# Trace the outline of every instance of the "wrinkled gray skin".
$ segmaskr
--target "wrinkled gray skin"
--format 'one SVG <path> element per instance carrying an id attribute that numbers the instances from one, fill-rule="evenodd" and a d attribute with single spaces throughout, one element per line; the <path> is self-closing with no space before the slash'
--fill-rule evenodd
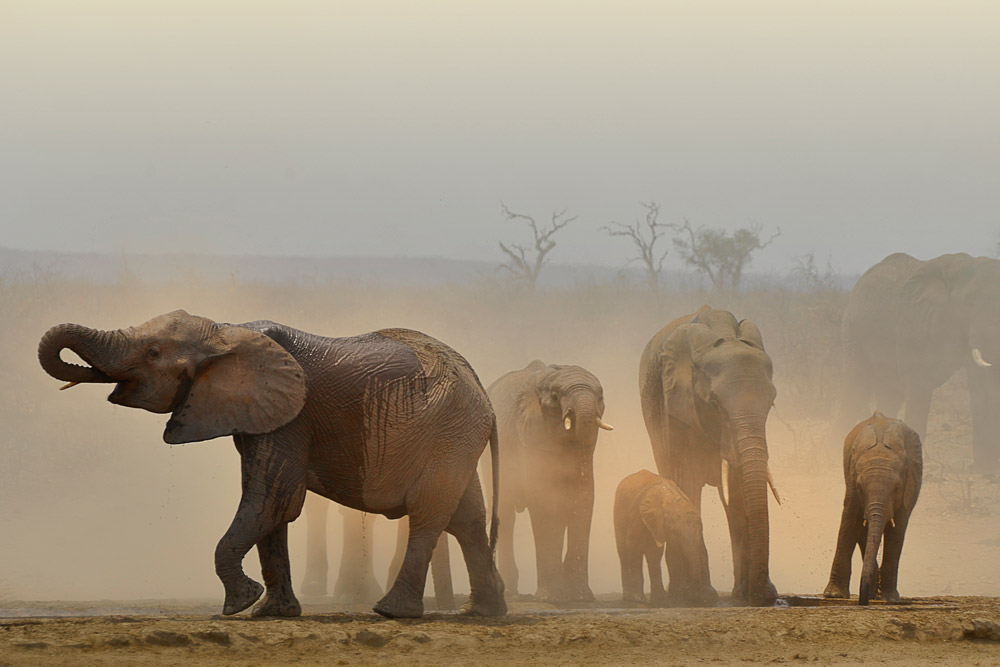
<path id="1" fill-rule="evenodd" d="M 731 313 L 705 306 L 696 313 L 676 319 L 661 330 L 647 344 L 640 362 L 639 382 L 643 413 L 659 475 L 674 481 L 700 512 L 703 485 L 721 486 L 722 459 L 727 460 L 729 497 L 726 509 L 733 552 L 734 576 L 733 598 L 760 606 L 773 604 L 778 594 L 769 579 L 768 460 L 765 423 L 776 394 L 772 381 L 772 363 L 764 349 L 759 329 L 749 320 L 738 321 Z"/>
<path id="2" fill-rule="evenodd" d="M 963 367 L 967 372 L 973 427 L 973 457 L 978 471 L 1000 473 L 1000 288 L 1000 260 L 958 253 L 923 261 L 898 252 L 869 269 L 853 288 L 844 316 L 842 330 L 845 371 L 845 394 L 836 432 L 844 432 L 874 408 L 895 417 L 905 404 L 904 421 L 921 435 L 925 437 L 932 392 Z M 979 350 L 980 362 L 975 359 L 973 350 Z"/>
<path id="3" fill-rule="evenodd" d="M 642 564 L 646 560 L 650 581 L 650 604 L 654 606 L 714 606 L 719 598 L 710 583 L 707 551 L 704 544 L 701 517 L 696 507 L 675 483 L 645 469 L 623 479 L 616 489 L 614 505 L 614 522 L 616 542 L 622 573 L 623 598 L 624 602 L 644 602 Z M 661 567 L 665 552 L 669 576 L 669 590 L 664 591 Z"/>
<path id="4" fill-rule="evenodd" d="M 383 591 L 374 576 L 372 533 L 375 515 L 360 512 L 341 506 L 343 518 L 343 534 L 341 563 L 333 594 L 333 601 L 342 604 L 372 604 L 382 597 Z M 314 494 L 307 494 L 304 507 L 307 528 L 306 563 L 301 589 L 304 595 L 316 597 L 327 595 L 328 566 L 327 553 L 327 518 L 330 502 Z M 446 532 L 442 533 L 432 555 L 430 567 L 434 589 L 436 610 L 456 610 L 450 566 L 450 557 Z M 391 582 L 397 575 L 404 559 L 409 525 L 405 517 L 397 522 L 396 548 L 386 580 Z"/>
<path id="5" fill-rule="evenodd" d="M 267 594 L 252 612 L 257 616 L 297 616 L 301 607 L 291 590 L 286 525 L 300 514 L 307 489 L 348 507 L 396 518 L 411 517 L 405 560 L 392 587 L 374 608 L 387 617 L 414 617 L 423 614 L 423 592 L 431 553 L 443 529 L 457 536 L 470 572 L 472 594 L 464 612 L 485 615 L 504 615 L 503 584 L 493 563 L 493 548 L 485 530 L 485 508 L 475 466 L 488 441 L 496 457 L 495 421 L 488 399 L 471 366 L 453 349 L 417 331 L 389 329 L 350 338 L 325 338 L 266 321 L 230 326 L 177 311 L 155 318 L 136 328 L 102 332 L 70 323 L 51 328 L 39 344 L 39 363 L 54 378 L 70 382 L 116 382 L 110 402 L 171 415 L 163 435 L 166 443 L 177 444 L 233 435 L 242 462 L 242 496 L 235 518 L 215 550 L 216 571 L 225 588 L 224 615 L 249 608 L 266 590 L 242 572 L 242 557 L 256 544 Z M 69 347 L 90 366 L 82 367 L 62 361 L 59 353 Z"/>
<path id="6" fill-rule="evenodd" d="M 844 468 L 846 492 L 842 517 L 829 583 L 823 594 L 829 598 L 848 598 L 852 556 L 856 545 L 861 551 L 863 562 L 859 599 L 861 605 L 867 605 L 872 597 L 897 602 L 900 598 L 897 586 L 899 560 L 909 519 L 918 497 L 922 481 L 922 449 L 919 435 L 900 420 L 887 418 L 876 410 L 872 417 L 856 425 L 844 440 Z M 884 552 L 880 569 L 876 558 L 884 538 Z"/>
<path id="7" fill-rule="evenodd" d="M 499 513 L 498 561 L 509 595 L 518 593 L 518 572 L 514 557 L 513 534 L 516 513 L 528 509 L 535 545 L 538 584 L 534 599 L 555 602 L 595 600 L 588 583 L 589 541 L 594 499 L 593 457 L 604 410 L 603 388 L 595 376 L 579 366 L 546 364 L 535 360 L 524 369 L 506 374 L 489 386 L 488 393 L 496 410 L 501 453 L 501 497 Z"/>

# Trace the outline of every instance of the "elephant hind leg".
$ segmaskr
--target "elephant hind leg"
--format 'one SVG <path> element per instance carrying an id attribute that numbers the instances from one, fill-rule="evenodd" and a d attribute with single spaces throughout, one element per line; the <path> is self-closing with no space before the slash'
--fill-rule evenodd
<path id="1" fill-rule="evenodd" d="M 374 611 L 388 618 L 415 618 L 423 615 L 423 598 L 428 570 L 434 548 L 443 529 L 442 521 L 439 517 L 427 516 L 422 513 L 410 513 L 409 518 L 409 531 L 404 556 L 395 580 L 388 591 L 373 607 Z"/>
<path id="2" fill-rule="evenodd" d="M 466 488 L 446 530 L 456 537 L 462 550 L 469 574 L 471 592 L 469 600 L 461 610 L 463 614 L 485 616 L 504 616 L 508 610 L 504 598 L 504 584 L 495 564 L 486 533 L 486 515 L 484 502 L 478 475 L 474 474 Z"/>

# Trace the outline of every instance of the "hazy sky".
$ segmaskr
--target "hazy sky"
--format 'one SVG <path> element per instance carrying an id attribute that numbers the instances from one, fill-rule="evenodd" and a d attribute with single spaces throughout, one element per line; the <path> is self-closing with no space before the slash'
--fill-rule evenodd
<path id="1" fill-rule="evenodd" d="M 562 233 L 552 261 L 622 264 L 630 253 L 627 243 L 599 232 L 600 225 L 640 215 L 638 201 L 658 200 L 664 218 L 732 228 L 752 220 L 784 232 L 754 268 L 784 270 L 809 250 L 842 271 L 860 271 L 894 250 L 925 257 L 948 251 L 992 252 L 1000 227 L 1000 2 L 838 1 L 554 2 L 297 2 L 0 1 L 0 245 L 30 249 L 144 252 L 189 251 L 302 255 L 432 255 L 501 260 L 497 240 L 525 240 L 525 229 L 503 220 L 499 203 L 543 218 L 563 206 L 580 218 Z"/>

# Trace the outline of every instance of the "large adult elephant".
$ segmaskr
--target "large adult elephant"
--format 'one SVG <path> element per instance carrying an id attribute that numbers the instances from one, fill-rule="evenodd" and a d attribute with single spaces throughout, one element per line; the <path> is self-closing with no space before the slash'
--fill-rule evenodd
<path id="1" fill-rule="evenodd" d="M 502 582 L 493 563 L 497 511 L 488 541 L 485 528 L 486 515 L 476 464 L 488 441 L 497 459 L 496 423 L 487 395 L 468 361 L 448 346 L 418 331 L 388 329 L 349 338 L 324 338 L 266 320 L 231 326 L 176 310 L 133 328 L 102 332 L 71 323 L 52 327 L 39 342 L 39 360 L 47 373 L 65 382 L 117 382 L 109 402 L 171 415 L 163 436 L 169 445 L 233 435 L 241 459 L 242 495 L 234 520 L 215 550 L 216 571 L 225 588 L 224 614 L 234 614 L 251 606 L 265 590 L 242 572 L 242 557 L 256 544 L 267 595 L 252 611 L 255 616 L 296 616 L 301 608 L 291 589 L 286 526 L 300 514 L 307 489 L 349 507 L 394 518 L 411 517 L 405 561 L 392 587 L 373 609 L 387 617 L 416 617 L 423 613 L 423 593 L 430 555 L 443 529 L 455 535 L 463 549 L 470 576 L 471 594 L 465 613 L 500 616 L 506 612 Z M 59 357 L 66 347 L 77 353 L 89 366 L 70 365 Z"/>
<path id="2" fill-rule="evenodd" d="M 342 553 L 340 567 L 333 591 L 333 601 L 342 604 L 370 604 L 382 597 L 383 592 L 374 575 L 374 552 L 373 543 L 374 515 L 340 506 L 343 522 Z M 306 561 L 301 590 L 307 596 L 326 596 L 329 569 L 327 547 L 327 520 L 330 504 L 327 500 L 314 494 L 307 494 L 304 506 L 306 526 Z M 447 533 L 442 533 L 432 555 L 430 569 L 434 588 L 436 609 L 451 610 L 456 608 L 452 581 Z M 397 576 L 405 556 L 409 522 L 404 518 L 397 521 L 396 546 L 386 581 L 391 581 Z"/>
<path id="3" fill-rule="evenodd" d="M 845 368 L 845 390 L 837 433 L 844 433 L 875 408 L 893 418 L 905 404 L 905 422 L 923 438 L 926 434 L 932 392 L 963 367 L 967 372 L 973 428 L 973 457 L 978 471 L 1000 472 L 1000 273 L 1000 260 L 957 253 L 922 261 L 901 252 L 887 257 L 864 273 L 851 292 L 842 325 Z M 868 405 L 873 396 L 875 405 Z"/>
<path id="4" fill-rule="evenodd" d="M 734 572 L 733 597 L 760 606 L 773 603 L 777 593 L 769 578 L 769 530 L 767 488 L 770 481 L 765 423 L 776 394 L 772 381 L 772 361 L 765 352 L 760 331 L 750 320 L 739 321 L 729 312 L 704 306 L 698 312 L 676 319 L 654 335 L 645 348 L 640 362 L 639 383 L 643 413 L 659 475 L 674 480 L 700 511 L 702 488 L 706 484 L 729 490 L 728 499 L 723 495 L 732 544 Z"/>
<path id="5" fill-rule="evenodd" d="M 510 595 L 518 592 L 518 572 L 514 558 L 513 533 L 516 514 L 527 509 L 530 516 L 535 546 L 537 575 L 535 599 L 554 602 L 595 600 L 588 582 L 589 541 L 594 501 L 593 457 L 599 429 L 612 430 L 611 426 L 601 421 L 605 407 L 601 383 L 592 373 L 576 365 L 548 365 L 536 360 L 523 369 L 507 373 L 487 389 L 497 414 L 503 483 L 499 513 L 498 557 L 500 570 Z"/>

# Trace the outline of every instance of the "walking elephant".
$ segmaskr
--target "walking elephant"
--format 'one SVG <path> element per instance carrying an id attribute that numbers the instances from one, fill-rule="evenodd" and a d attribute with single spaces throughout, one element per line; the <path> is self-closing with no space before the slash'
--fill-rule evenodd
<path id="1" fill-rule="evenodd" d="M 617 487 L 614 504 L 614 521 L 616 544 L 620 560 L 624 602 L 644 602 L 642 565 L 645 559 L 650 579 L 650 604 L 657 606 L 675 605 L 714 606 L 718 597 L 710 582 L 707 551 L 704 543 L 701 517 L 696 507 L 674 482 L 645 469 L 624 478 Z M 669 577 L 669 591 L 663 589 L 661 564 L 665 555 Z"/>
<path id="2" fill-rule="evenodd" d="M 867 605 L 873 596 L 892 602 L 900 599 L 897 586 L 899 560 L 909 519 L 918 497 L 922 481 L 922 448 L 919 435 L 900 420 L 887 418 L 877 411 L 871 417 L 855 426 L 844 441 L 844 471 L 846 491 L 843 511 L 829 583 L 824 592 L 825 597 L 848 598 L 852 556 L 856 544 L 861 551 L 863 562 L 859 599 L 861 605 Z M 876 559 L 884 537 L 884 553 L 880 568 Z"/>
<path id="3" fill-rule="evenodd" d="M 776 394 L 772 381 L 772 362 L 765 351 L 759 329 L 749 320 L 738 321 L 731 313 L 704 306 L 698 311 L 675 320 L 654 335 L 645 348 L 640 361 L 639 384 L 643 414 L 659 474 L 674 481 L 700 512 L 702 487 L 707 484 L 721 488 L 733 550 L 734 582 L 733 597 L 757 605 L 770 605 L 776 598 L 776 590 L 769 578 L 769 532 L 767 488 L 769 483 L 778 499 L 769 471 L 765 423 Z"/>
<path id="4" fill-rule="evenodd" d="M 342 604 L 370 604 L 382 597 L 383 592 L 374 575 L 374 547 L 373 542 L 374 516 L 341 506 L 343 522 L 342 557 L 333 593 L 333 601 Z M 327 551 L 327 518 L 330 502 L 314 494 L 307 494 L 304 511 L 307 528 L 306 563 L 301 589 L 306 596 L 325 596 L 327 592 L 328 566 Z M 456 609 L 450 566 L 449 546 L 446 533 L 442 533 L 432 555 L 430 569 L 435 592 L 435 603 L 438 610 Z M 398 573 L 405 555 L 409 522 L 404 518 L 397 522 L 396 547 L 386 581 L 392 581 Z"/>
<path id="5" fill-rule="evenodd" d="M 895 253 L 866 271 L 852 290 L 843 319 L 842 336 L 844 351 L 844 395 L 836 432 L 845 432 L 874 407 L 889 416 L 897 416 L 905 404 L 905 422 L 925 438 L 932 392 L 963 367 L 967 372 L 973 428 L 973 457 L 978 471 L 1000 473 L 1000 307 L 1000 260 L 952 253 L 923 262 L 903 253 Z M 868 405 L 874 395 L 875 406 Z"/>
<path id="6" fill-rule="evenodd" d="M 588 583 L 589 541 L 594 499 L 593 457 L 600 429 L 612 430 L 611 426 L 601 421 L 605 408 L 602 385 L 593 374 L 578 366 L 566 365 L 548 365 L 536 360 L 523 369 L 506 374 L 489 386 L 488 393 L 496 410 L 500 445 L 502 485 L 499 518 L 498 557 L 500 570 L 510 595 L 518 592 L 518 573 L 513 552 L 513 532 L 516 513 L 528 509 L 535 544 L 537 579 L 536 599 L 555 602 L 595 600 Z"/>
<path id="7" fill-rule="evenodd" d="M 171 445 L 232 435 L 241 458 L 242 496 L 234 519 L 215 551 L 216 571 L 225 588 L 224 614 L 233 614 L 252 606 L 265 589 L 243 573 L 242 559 L 252 546 L 257 545 L 267 595 L 252 611 L 257 616 L 295 616 L 301 612 L 290 581 L 286 525 L 300 514 L 307 489 L 348 507 L 397 518 L 407 515 L 411 522 L 405 560 L 392 587 L 373 609 L 386 617 L 417 617 L 423 613 L 423 593 L 430 555 L 443 529 L 454 534 L 461 545 L 470 574 L 471 596 L 463 612 L 497 616 L 506 613 L 502 582 L 493 563 L 496 526 L 495 509 L 489 539 L 485 529 L 486 514 L 476 464 L 489 441 L 493 458 L 498 457 L 496 423 L 487 395 L 469 363 L 451 348 L 424 334 L 406 329 L 388 329 L 348 338 L 325 338 L 266 320 L 231 326 L 176 310 L 133 328 L 102 332 L 71 323 L 53 327 L 41 339 L 38 354 L 43 370 L 62 381 L 117 383 L 108 400 L 115 404 L 171 414 L 162 438 Z M 59 357 L 65 347 L 77 353 L 88 366 L 69 364 Z"/>

